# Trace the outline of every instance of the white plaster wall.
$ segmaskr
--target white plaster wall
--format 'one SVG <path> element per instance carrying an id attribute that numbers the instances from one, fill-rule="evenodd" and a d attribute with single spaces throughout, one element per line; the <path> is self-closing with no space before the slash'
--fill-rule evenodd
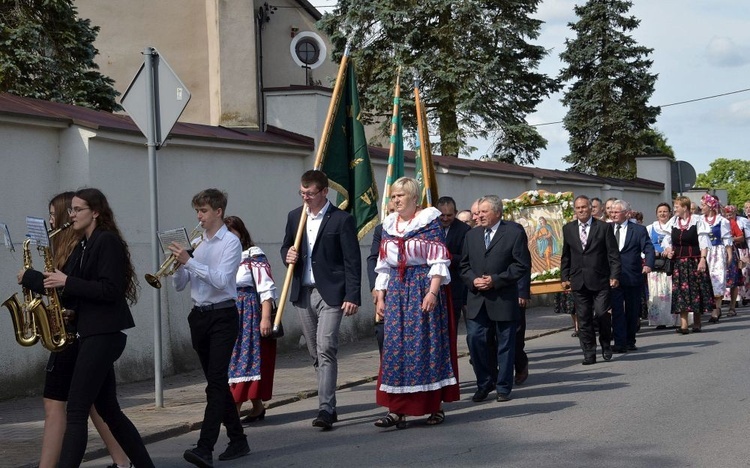
<path id="1" fill-rule="evenodd" d="M 133 311 L 137 327 L 129 331 L 129 344 L 117 367 L 119 378 L 125 381 L 153 378 L 153 289 L 142 279 L 144 274 L 153 271 L 151 252 L 150 202 L 147 153 L 143 138 L 134 135 L 83 128 L 46 121 L 11 122 L 0 119 L 0 160 L 5 164 L 0 176 L 0 188 L 4 202 L 0 210 L 0 222 L 8 223 L 18 251 L 25 232 L 25 215 L 46 217 L 48 199 L 58 191 L 90 186 L 101 188 L 108 197 L 131 252 L 141 285 L 140 298 Z M 277 284 L 280 289 L 285 272 L 279 253 L 288 211 L 301 204 L 297 194 L 299 175 L 311 167 L 313 152 L 283 146 L 239 144 L 207 140 L 176 138 L 157 152 L 160 229 L 184 226 L 190 231 L 197 223 L 190 202 L 193 195 L 204 188 L 214 187 L 227 191 L 229 195 L 227 214 L 238 215 L 246 222 L 255 241 L 268 255 Z M 660 195 L 646 190 L 623 192 L 617 188 L 563 185 L 545 186 L 530 178 L 513 178 L 507 175 L 479 170 L 461 170 L 440 168 L 437 176 L 440 194 L 454 196 L 460 209 L 468 208 L 475 198 L 487 194 L 513 198 L 525 190 L 544 188 L 553 191 L 571 191 L 604 198 L 615 192 L 635 205 L 654 206 L 661 201 Z M 21 348 L 13 338 L 9 314 L 3 309 L 0 313 L 0 353 L 10 358 L 0 360 L 0 398 L 6 398 L 40 391 L 47 354 L 39 344 L 32 348 Z M 167 279 L 162 290 L 163 367 L 165 376 L 197 367 L 197 360 L 191 348 L 186 317 L 191 303 L 188 292 L 176 293 Z M 363 262 L 362 307 L 355 317 L 342 322 L 342 342 L 372 335 L 373 309 L 370 301 L 364 260 L 369 252 L 371 234 L 360 241 Z M 20 251 L 13 254 L 0 247 L 0 292 L 3 300 L 20 289 L 14 280 L 21 265 Z M 304 345 L 295 309 L 288 303 L 284 319 L 287 336 L 279 342 L 281 349 Z M 373 161 L 380 191 L 386 168 L 385 161 Z M 414 175 L 413 163 L 406 167 L 407 175 Z M 34 252 L 35 266 L 41 262 Z"/>
<path id="2" fill-rule="evenodd" d="M 280 0 L 271 4 L 278 7 L 262 29 L 263 81 L 263 88 L 284 87 L 292 85 L 308 85 L 305 81 L 305 70 L 295 63 L 291 55 L 289 48 L 292 41 L 291 28 L 296 27 L 299 33 L 309 31 L 318 34 L 325 43 L 327 50 L 327 57 L 325 63 L 311 71 L 311 77 L 323 87 L 332 87 L 336 77 L 338 66 L 331 58 L 332 47 L 327 37 L 316 28 L 314 19 L 293 0 Z M 255 0 L 256 9 L 264 4 L 266 0 Z"/>
<path id="3" fill-rule="evenodd" d="M 270 91 L 265 93 L 266 124 L 307 136 L 315 139 L 316 143 L 320 140 L 321 130 L 325 123 L 330 101 L 331 93 L 308 89 L 299 91 L 288 90 L 280 91 Z"/>

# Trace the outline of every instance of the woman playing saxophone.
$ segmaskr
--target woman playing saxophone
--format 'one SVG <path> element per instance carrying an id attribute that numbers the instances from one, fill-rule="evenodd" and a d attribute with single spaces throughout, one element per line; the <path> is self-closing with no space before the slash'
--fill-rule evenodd
<path id="1" fill-rule="evenodd" d="M 78 355 L 78 342 L 73 342 L 61 351 L 51 353 L 47 364 L 43 396 L 45 419 L 39 468 L 51 468 L 57 465 L 61 450 L 66 424 L 66 407 L 75 361 Z M 60 270 L 64 270 L 73 250 L 81 240 L 82 235 L 72 229 L 65 229 L 54 236 L 51 241 L 53 249 L 53 266 Z M 109 467 L 129 467 L 129 460 L 93 406 L 90 411 L 90 417 L 111 455 L 114 464 Z M 49 220 L 52 230 L 71 222 L 68 213 L 74 192 L 63 192 L 53 197 L 49 204 Z M 31 269 L 22 269 L 18 276 L 19 284 L 39 294 L 44 293 L 43 276 L 41 272 Z M 75 318 L 65 323 L 68 331 L 75 330 Z"/>

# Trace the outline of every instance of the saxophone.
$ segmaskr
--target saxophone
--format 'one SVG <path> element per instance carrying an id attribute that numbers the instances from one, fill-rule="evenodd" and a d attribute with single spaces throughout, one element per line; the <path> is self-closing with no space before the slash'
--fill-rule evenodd
<path id="1" fill-rule="evenodd" d="M 41 340 L 43 346 L 50 351 L 56 352 L 64 349 L 75 339 L 75 335 L 67 331 L 64 318 L 68 312 L 62 307 L 56 288 L 45 288 L 45 294 L 48 298 L 48 304 L 45 304 L 43 298 L 36 295 L 28 287 L 22 289 L 24 300 L 22 304 L 15 293 L 1 304 L 10 312 L 16 336 L 16 340 L 21 346 L 28 347 L 32 346 Z M 50 272 L 55 271 L 51 247 L 38 247 L 39 253 L 43 257 L 45 266 L 43 271 Z M 32 268 L 30 247 L 31 239 L 26 239 L 23 244 L 23 269 L 27 270 Z M 60 228 L 49 233 L 50 240 L 61 231 L 70 227 L 71 223 L 67 223 Z"/>
<path id="2" fill-rule="evenodd" d="M 29 306 L 35 299 L 32 291 L 28 288 L 23 287 L 22 290 L 24 298 L 23 305 L 18 299 L 16 292 L 1 304 L 9 310 L 14 328 L 16 341 L 22 346 L 29 347 L 37 343 L 39 339 L 35 317 L 39 311 L 34 312 Z M 30 249 L 31 240 L 28 239 L 23 242 L 23 269 L 27 270 L 32 268 L 32 263 Z"/>
<path id="3" fill-rule="evenodd" d="M 28 308 L 33 312 L 42 344 L 48 351 L 57 352 L 62 350 L 74 341 L 76 335 L 66 330 L 65 317 L 70 313 L 62 305 L 56 288 L 46 288 L 44 294 L 47 298 L 47 304 L 45 305 L 42 298 L 34 298 Z M 39 246 L 38 250 L 44 261 L 44 272 L 54 272 L 53 254 L 50 246 L 44 247 Z M 66 223 L 61 227 L 49 233 L 50 240 L 60 232 L 70 227 L 72 223 Z"/>

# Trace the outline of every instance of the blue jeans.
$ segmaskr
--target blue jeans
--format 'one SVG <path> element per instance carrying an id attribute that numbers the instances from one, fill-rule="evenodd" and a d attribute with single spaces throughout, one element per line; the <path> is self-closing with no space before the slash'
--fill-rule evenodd
<path id="1" fill-rule="evenodd" d="M 516 336 L 516 329 L 517 325 L 515 321 L 494 321 L 489 318 L 485 306 L 483 306 L 475 318 L 467 320 L 467 339 L 473 367 L 477 380 L 477 388 L 490 391 L 494 385 L 498 394 L 509 395 L 513 387 L 513 382 Z"/>

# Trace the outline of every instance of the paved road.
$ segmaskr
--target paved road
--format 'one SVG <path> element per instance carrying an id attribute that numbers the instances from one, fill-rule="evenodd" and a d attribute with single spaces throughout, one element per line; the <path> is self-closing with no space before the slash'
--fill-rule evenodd
<path id="1" fill-rule="evenodd" d="M 246 430 L 253 451 L 249 456 L 232 462 L 215 462 L 218 467 L 338 466 L 357 467 L 445 466 L 570 467 L 731 467 L 750 466 L 750 446 L 747 441 L 750 424 L 750 377 L 747 370 L 750 359 L 750 310 L 743 308 L 739 317 L 706 326 L 704 333 L 679 336 L 672 331 L 647 328 L 637 337 L 640 350 L 591 366 L 581 366 L 581 351 L 569 332 L 553 333 L 528 342 L 532 370 L 527 384 L 514 390 L 512 402 L 498 404 L 493 399 L 477 404 L 469 400 L 474 391 L 467 357 L 460 360 L 462 401 L 446 405 L 447 419 L 442 426 L 428 427 L 417 417 L 406 430 L 380 430 L 371 423 L 385 412 L 374 404 L 374 383 L 355 386 L 338 392 L 340 422 L 328 433 L 310 427 L 316 411 L 316 398 L 305 399 L 269 410 L 266 420 Z M 148 445 L 157 467 L 186 466 L 181 453 L 197 441 L 197 431 Z M 109 460 L 105 458 L 85 463 L 83 467 L 103 467 Z M 222 451 L 227 440 L 222 437 L 216 453 Z"/>

